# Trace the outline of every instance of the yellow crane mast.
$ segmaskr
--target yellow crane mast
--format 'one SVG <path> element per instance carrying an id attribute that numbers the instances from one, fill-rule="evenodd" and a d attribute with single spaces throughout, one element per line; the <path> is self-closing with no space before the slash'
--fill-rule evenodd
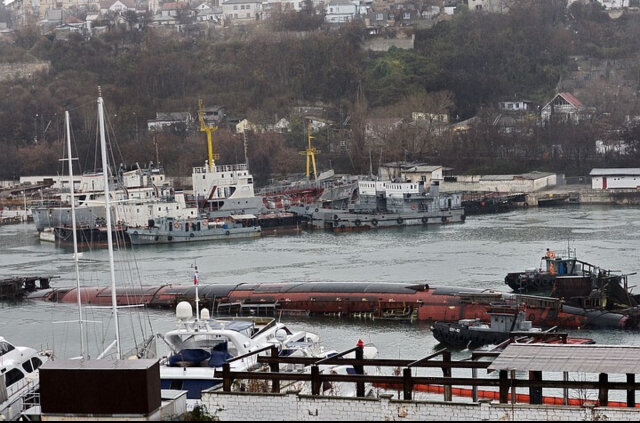
<path id="1" fill-rule="evenodd" d="M 201 132 L 206 132 L 207 136 L 208 154 L 208 170 L 211 171 L 213 170 L 214 160 L 219 158 L 219 154 L 214 154 L 212 137 L 212 133 L 218 129 L 218 127 L 214 125 L 208 125 L 205 120 L 205 113 L 202 98 L 199 101 L 199 112 L 200 128 Z"/>
<path id="2" fill-rule="evenodd" d="M 312 146 L 311 141 L 314 138 L 311 134 L 311 120 L 308 123 L 308 146 L 306 150 L 299 153 L 300 154 L 306 156 L 306 175 L 308 179 L 310 176 L 310 164 L 312 163 L 313 167 L 314 179 L 317 179 L 317 172 L 316 168 L 315 155 L 321 153 L 321 151 Z"/>

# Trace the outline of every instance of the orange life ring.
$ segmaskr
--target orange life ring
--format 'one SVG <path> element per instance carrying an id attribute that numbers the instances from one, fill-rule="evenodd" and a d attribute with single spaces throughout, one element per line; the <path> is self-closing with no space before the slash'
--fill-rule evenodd
<path id="1" fill-rule="evenodd" d="M 203 219 L 202 224 L 204 225 L 208 225 L 208 219 Z"/>
<path id="2" fill-rule="evenodd" d="M 412 205 L 411 208 L 412 210 L 416 210 L 417 209 L 416 205 Z"/>
<path id="3" fill-rule="evenodd" d="M 176 222 L 174 222 L 174 227 L 175 229 L 179 229 L 180 227 L 180 223 Z"/>

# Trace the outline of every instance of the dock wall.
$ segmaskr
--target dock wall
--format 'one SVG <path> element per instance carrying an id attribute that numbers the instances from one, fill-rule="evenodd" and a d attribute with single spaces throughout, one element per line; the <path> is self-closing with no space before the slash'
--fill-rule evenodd
<path id="1" fill-rule="evenodd" d="M 583 187 L 572 192 L 577 196 L 579 204 L 592 204 L 615 205 L 640 205 L 640 190 L 634 189 L 614 189 L 606 190 L 586 188 Z M 538 198 L 548 198 L 549 194 L 558 195 L 565 195 L 570 191 L 564 190 L 550 190 L 543 193 L 531 193 L 526 195 L 526 201 L 529 206 L 538 206 Z"/>
<path id="2" fill-rule="evenodd" d="M 213 391 L 203 393 L 203 402 L 210 414 L 221 421 L 235 420 L 256 421 L 268 420 L 309 421 L 360 421 L 387 420 L 424 421 L 428 420 L 455 421 L 574 421 L 599 420 L 640 421 L 640 408 L 591 407 L 508 404 L 500 404 L 487 402 L 473 403 L 440 402 L 436 401 L 408 401 L 392 400 L 390 395 L 382 395 L 381 398 L 317 397 L 295 393 L 275 394 Z"/>

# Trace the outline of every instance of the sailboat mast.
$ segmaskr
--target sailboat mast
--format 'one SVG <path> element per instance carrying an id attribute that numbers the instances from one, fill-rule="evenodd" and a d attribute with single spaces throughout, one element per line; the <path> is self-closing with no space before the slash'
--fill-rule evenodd
<path id="1" fill-rule="evenodd" d="M 87 358 L 84 335 L 84 323 L 82 310 L 79 267 L 78 246 L 76 228 L 75 199 L 73 169 L 71 143 L 70 123 L 69 112 L 65 111 L 66 132 L 67 140 L 68 157 L 69 177 L 69 184 L 71 199 L 71 210 L 72 226 L 74 255 L 74 259 L 76 278 L 76 283 L 77 299 L 80 330 L 81 354 L 83 359 Z"/>
<path id="2" fill-rule="evenodd" d="M 103 100 L 100 94 L 98 100 L 99 122 L 102 162 L 104 181 L 105 208 L 106 210 L 106 224 L 107 240 L 109 255 L 111 282 L 111 291 L 116 340 L 117 358 L 121 360 L 122 356 L 119 329 L 115 276 L 113 245 L 110 198 L 109 185 L 109 169 L 107 160 L 106 139 L 105 135 L 104 114 Z"/>

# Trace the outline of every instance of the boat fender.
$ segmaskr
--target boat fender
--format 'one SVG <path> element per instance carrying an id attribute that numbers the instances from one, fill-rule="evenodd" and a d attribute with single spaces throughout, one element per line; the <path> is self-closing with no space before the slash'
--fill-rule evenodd
<path id="1" fill-rule="evenodd" d="M 530 205 L 526 202 L 524 202 L 523 206 L 524 208 L 528 208 L 529 206 Z"/>
<path id="2" fill-rule="evenodd" d="M 180 228 L 180 224 L 178 222 L 174 222 L 174 227 L 175 229 L 179 229 Z"/>
<path id="3" fill-rule="evenodd" d="M 305 209 L 307 212 L 309 210 L 309 206 L 306 206 Z M 316 211 L 317 211 L 317 210 L 316 209 Z"/>
<path id="4" fill-rule="evenodd" d="M 461 217 L 461 221 L 465 221 L 466 219 L 466 215 L 462 215 Z"/>
<path id="5" fill-rule="evenodd" d="M 195 236 L 194 232 L 193 234 L 192 232 L 190 235 L 190 238 L 194 238 Z"/>
<path id="6" fill-rule="evenodd" d="M 354 223 L 355 223 L 355 226 L 361 226 L 361 222 L 362 223 L 360 219 L 356 219 Z"/>
<path id="7" fill-rule="evenodd" d="M 339 219 L 338 215 L 337 214 L 333 216 L 333 219 L 336 221 L 340 220 Z"/>
<path id="8" fill-rule="evenodd" d="M 378 220 L 374 218 L 375 219 L 372 219 L 371 223 L 373 226 L 377 226 L 378 224 Z"/>
<path id="9" fill-rule="evenodd" d="M 421 220 L 423 224 L 427 224 L 428 222 L 428 218 L 425 216 L 423 216 Z"/>
<path id="10" fill-rule="evenodd" d="M 230 231 L 227 230 L 225 233 L 225 235 L 228 235 L 226 236 L 230 235 Z"/>
<path id="11" fill-rule="evenodd" d="M 444 215 L 441 219 L 441 220 L 444 224 L 447 220 L 447 219 Z"/>
<path id="12" fill-rule="evenodd" d="M 133 234 L 133 235 L 137 236 L 138 235 L 138 231 L 134 231 Z"/>
<path id="13" fill-rule="evenodd" d="M 155 236 L 154 239 L 156 242 L 159 241 L 159 236 Z"/>
<path id="14" fill-rule="evenodd" d="M 319 208 L 315 208 L 315 212 L 318 212 L 319 210 Z"/>
<path id="15" fill-rule="evenodd" d="M 171 236 L 169 236 L 167 237 L 168 241 L 172 241 L 173 239 L 173 237 Z"/>
<path id="16" fill-rule="evenodd" d="M 397 219 L 397 223 L 400 224 L 404 223 L 403 222 L 403 218 L 402 217 L 398 217 Z"/>

